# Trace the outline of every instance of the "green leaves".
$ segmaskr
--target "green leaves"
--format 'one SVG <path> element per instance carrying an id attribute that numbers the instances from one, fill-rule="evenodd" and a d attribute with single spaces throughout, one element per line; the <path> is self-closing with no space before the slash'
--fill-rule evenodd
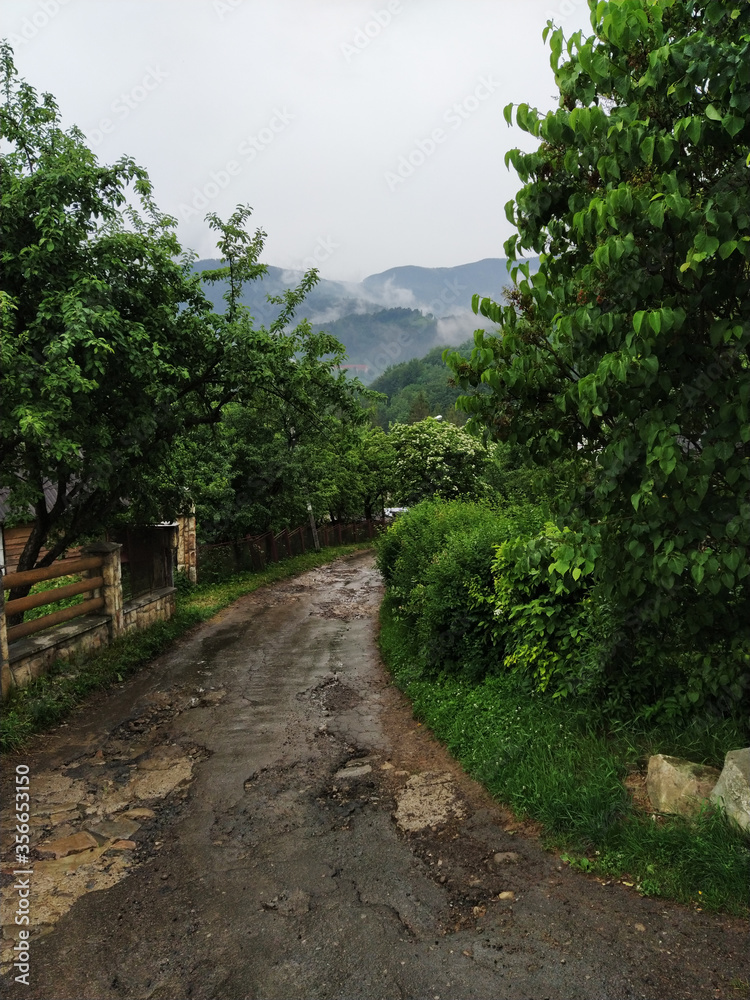
<path id="1" fill-rule="evenodd" d="M 625 607 L 659 594 L 659 615 L 684 614 L 691 627 L 713 629 L 720 620 L 726 633 L 750 644 L 747 615 L 736 610 L 750 600 L 750 518 L 744 505 L 750 478 L 750 394 L 747 359 L 750 342 L 750 216 L 746 196 L 750 158 L 750 6 L 709 3 L 706 18 L 697 18 L 691 0 L 675 0 L 666 7 L 643 0 L 598 3 L 591 37 L 572 36 L 566 52 L 561 31 L 554 36 L 553 58 L 561 105 L 544 119 L 538 131 L 545 141 L 535 151 L 511 157 L 523 186 L 506 213 L 517 229 L 514 254 L 540 254 L 539 273 L 531 279 L 517 275 L 508 307 L 481 301 L 479 312 L 499 325 L 497 347 L 491 354 L 476 351 L 463 375 L 468 394 L 463 404 L 487 437 L 507 441 L 519 459 L 542 467 L 563 457 L 578 464 L 576 499 L 555 512 L 571 529 L 594 523 L 602 534 L 594 575 L 602 593 Z M 550 577 L 574 580 L 570 552 L 561 546 Z M 519 114 L 528 131 L 538 128 L 534 114 L 524 104 Z M 575 525 L 563 520 L 575 512 Z"/>
<path id="2" fill-rule="evenodd" d="M 1 49 L 5 102 L 0 111 L 2 190 L 1 236 L 0 384 L 4 405 L 0 414 L 1 487 L 5 489 L 11 517 L 27 520 L 30 505 L 46 513 L 20 567 L 33 566 L 43 545 L 49 547 L 48 562 L 83 536 L 103 530 L 118 515 L 159 521 L 206 495 L 229 505 L 226 453 L 218 431 L 200 439 L 202 449 L 190 451 L 199 427 L 215 427 L 232 407 L 248 407 L 255 417 L 248 432 L 257 440 L 282 411 L 286 428 L 295 427 L 295 439 L 324 424 L 327 414 L 334 410 L 338 426 L 363 419 L 356 388 L 336 368 L 344 354 L 340 344 L 326 334 L 315 334 L 305 322 L 290 330 L 292 316 L 316 278 L 313 272 L 279 298 L 279 313 L 270 330 L 255 330 L 239 299 L 243 282 L 260 276 L 265 268 L 258 263 L 265 234 L 245 230 L 251 209 L 242 206 L 225 222 L 210 214 L 226 266 L 208 275 L 211 280 L 227 280 L 227 313 L 216 315 L 203 294 L 190 257 L 183 254 L 174 234 L 175 221 L 157 211 L 146 172 L 125 157 L 113 166 L 100 167 L 77 130 L 62 131 L 54 101 L 18 81 L 8 47 Z M 289 450 L 288 433 L 279 447 Z"/>
<path id="3" fill-rule="evenodd" d="M 722 125 L 729 135 L 733 138 L 741 132 L 745 126 L 745 119 L 737 115 L 730 113 L 722 117 Z"/>
<path id="4" fill-rule="evenodd" d="M 705 257 L 710 256 L 719 248 L 719 240 L 716 236 L 711 236 L 704 232 L 699 232 L 696 236 L 694 242 L 694 247 L 696 252 L 693 259 L 705 259 Z"/>
<path id="5" fill-rule="evenodd" d="M 478 496 L 487 491 L 482 476 L 490 457 L 483 445 L 473 437 L 454 425 L 429 417 L 412 425 L 396 424 L 390 430 L 389 439 L 394 451 L 394 458 L 391 487 L 393 499 L 400 505 L 410 506 L 422 500 L 438 496 L 447 499 Z M 477 350 L 489 361 L 493 352 Z"/>
<path id="6" fill-rule="evenodd" d="M 642 160 L 647 164 L 651 164 L 653 158 L 655 143 L 655 136 L 646 136 L 640 144 L 640 155 Z"/>

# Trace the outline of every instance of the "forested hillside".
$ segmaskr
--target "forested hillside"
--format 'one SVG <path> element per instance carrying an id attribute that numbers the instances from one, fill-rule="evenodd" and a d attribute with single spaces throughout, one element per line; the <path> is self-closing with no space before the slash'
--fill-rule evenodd
<path id="1" fill-rule="evenodd" d="M 369 383 L 397 360 L 420 357 L 436 345 L 439 341 L 438 319 L 413 309 L 397 308 L 370 313 L 350 314 L 320 327 L 344 345 L 347 353 L 347 364 L 362 366 L 354 369 L 363 382 Z M 442 348 L 437 347 L 438 356 Z"/>
<path id="2" fill-rule="evenodd" d="M 374 420 L 385 430 L 394 423 L 414 423 L 428 416 L 439 416 L 461 426 L 466 422 L 466 414 L 454 405 L 462 391 L 453 381 L 442 358 L 444 347 L 436 347 L 429 351 L 424 357 L 403 362 L 392 366 L 370 384 L 370 389 L 386 395 L 386 400 L 377 402 Z M 456 348 L 451 348 L 467 358 L 471 355 L 473 344 L 470 340 Z"/>
<path id="3" fill-rule="evenodd" d="M 308 290 L 302 312 L 318 330 L 327 332 L 344 346 L 348 364 L 363 383 L 369 384 L 392 365 L 423 356 L 431 350 L 462 342 L 478 327 L 489 329 L 491 324 L 473 314 L 471 306 L 472 295 L 501 294 L 510 283 L 505 258 L 492 258 L 481 261 L 449 268 L 398 267 L 366 278 L 359 284 L 321 279 Z M 282 295 L 285 289 L 300 282 L 304 274 L 267 265 L 264 272 L 243 287 L 240 297 L 257 324 L 270 324 L 278 309 L 268 298 Z M 224 309 L 225 282 L 217 281 L 206 290 L 207 297 L 217 311 Z M 197 274 L 219 269 L 219 260 L 202 260 L 193 265 Z M 538 267 L 538 258 L 529 258 L 532 271 Z"/>

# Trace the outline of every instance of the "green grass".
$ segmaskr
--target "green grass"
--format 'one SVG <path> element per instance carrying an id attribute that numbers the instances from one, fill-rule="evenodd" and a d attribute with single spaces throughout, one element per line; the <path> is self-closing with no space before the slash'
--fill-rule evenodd
<path id="1" fill-rule="evenodd" d="M 54 663 L 46 674 L 25 687 L 13 689 L 4 704 L 0 728 L 0 753 L 19 750 L 30 736 L 60 722 L 92 692 L 104 689 L 122 681 L 136 672 L 194 626 L 208 619 L 240 597 L 268 584 L 296 575 L 370 546 L 362 543 L 326 548 L 319 553 L 311 552 L 272 565 L 263 572 L 240 574 L 222 582 L 195 586 L 178 592 L 176 613 L 169 621 L 159 622 L 144 630 L 132 631 L 96 653 Z"/>
<path id="2" fill-rule="evenodd" d="M 737 915 L 748 915 L 748 876 L 750 872 L 750 841 L 715 812 L 707 812 L 691 822 L 677 817 L 656 821 L 635 811 L 622 782 L 629 769 L 644 762 L 651 753 L 661 752 L 721 766 L 726 750 L 747 745 L 747 732 L 730 720 L 683 727 L 609 726 L 593 705 L 550 699 L 521 690 L 510 677 L 492 677 L 474 685 L 448 676 L 424 679 L 415 668 L 414 633 L 395 617 L 387 599 L 381 613 L 381 649 L 397 683 L 412 700 L 415 716 L 424 721 L 470 774 L 482 781 L 494 797 L 512 807 L 516 813 L 542 823 L 546 845 L 566 852 L 565 859 L 581 869 L 631 882 L 645 895 L 658 896 Z"/>
<path id="3" fill-rule="evenodd" d="M 90 593 L 84 593 L 50 603 L 30 610 L 24 613 L 24 622 L 31 621 L 78 604 L 91 597 Z M 70 575 L 46 581 L 33 585 L 28 593 L 32 595 L 46 591 L 55 590 L 73 583 L 82 581 L 81 575 Z"/>

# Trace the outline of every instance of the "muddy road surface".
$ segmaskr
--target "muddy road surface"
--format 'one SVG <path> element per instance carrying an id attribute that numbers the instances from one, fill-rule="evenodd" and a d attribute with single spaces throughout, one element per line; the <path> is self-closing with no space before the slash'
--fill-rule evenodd
<path id="1" fill-rule="evenodd" d="M 634 890 L 570 871 L 463 773 L 416 721 L 379 662 L 376 644 L 377 609 L 383 592 L 371 553 L 362 553 L 248 596 L 190 635 L 141 674 L 77 711 L 69 722 L 4 762 L 3 801 L 8 804 L 16 764 L 28 765 L 32 807 L 29 984 L 16 982 L 13 959 L 19 933 L 13 917 L 18 901 L 7 808 L 3 820 L 3 977 L 6 996 L 15 1000 L 242 1000 L 246 998 L 430 998 L 436 1000 L 467 998 L 740 998 L 750 977 L 746 923 L 638 896 Z"/>

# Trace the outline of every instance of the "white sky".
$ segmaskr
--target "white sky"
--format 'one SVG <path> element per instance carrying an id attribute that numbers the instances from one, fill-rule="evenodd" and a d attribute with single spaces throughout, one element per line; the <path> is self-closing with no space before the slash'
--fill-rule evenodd
<path id="1" fill-rule="evenodd" d="M 544 110 L 556 104 L 554 81 L 541 31 L 551 15 L 567 34 L 589 26 L 586 0 L 79 0 L 1 0 L 0 34 L 13 42 L 18 73 L 38 90 L 56 96 L 65 124 L 78 124 L 103 163 L 128 153 L 150 172 L 159 207 L 178 218 L 180 241 L 203 257 L 218 255 L 204 218 L 208 210 L 226 217 L 239 202 L 254 206 L 253 223 L 269 233 L 263 260 L 287 269 L 318 265 L 322 277 L 354 281 L 396 265 L 449 266 L 503 254 L 502 243 L 511 232 L 503 207 L 520 187 L 516 175 L 504 165 L 505 150 L 517 145 L 533 149 L 533 139 L 506 125 L 501 114 L 505 103 L 525 101 Z"/>

